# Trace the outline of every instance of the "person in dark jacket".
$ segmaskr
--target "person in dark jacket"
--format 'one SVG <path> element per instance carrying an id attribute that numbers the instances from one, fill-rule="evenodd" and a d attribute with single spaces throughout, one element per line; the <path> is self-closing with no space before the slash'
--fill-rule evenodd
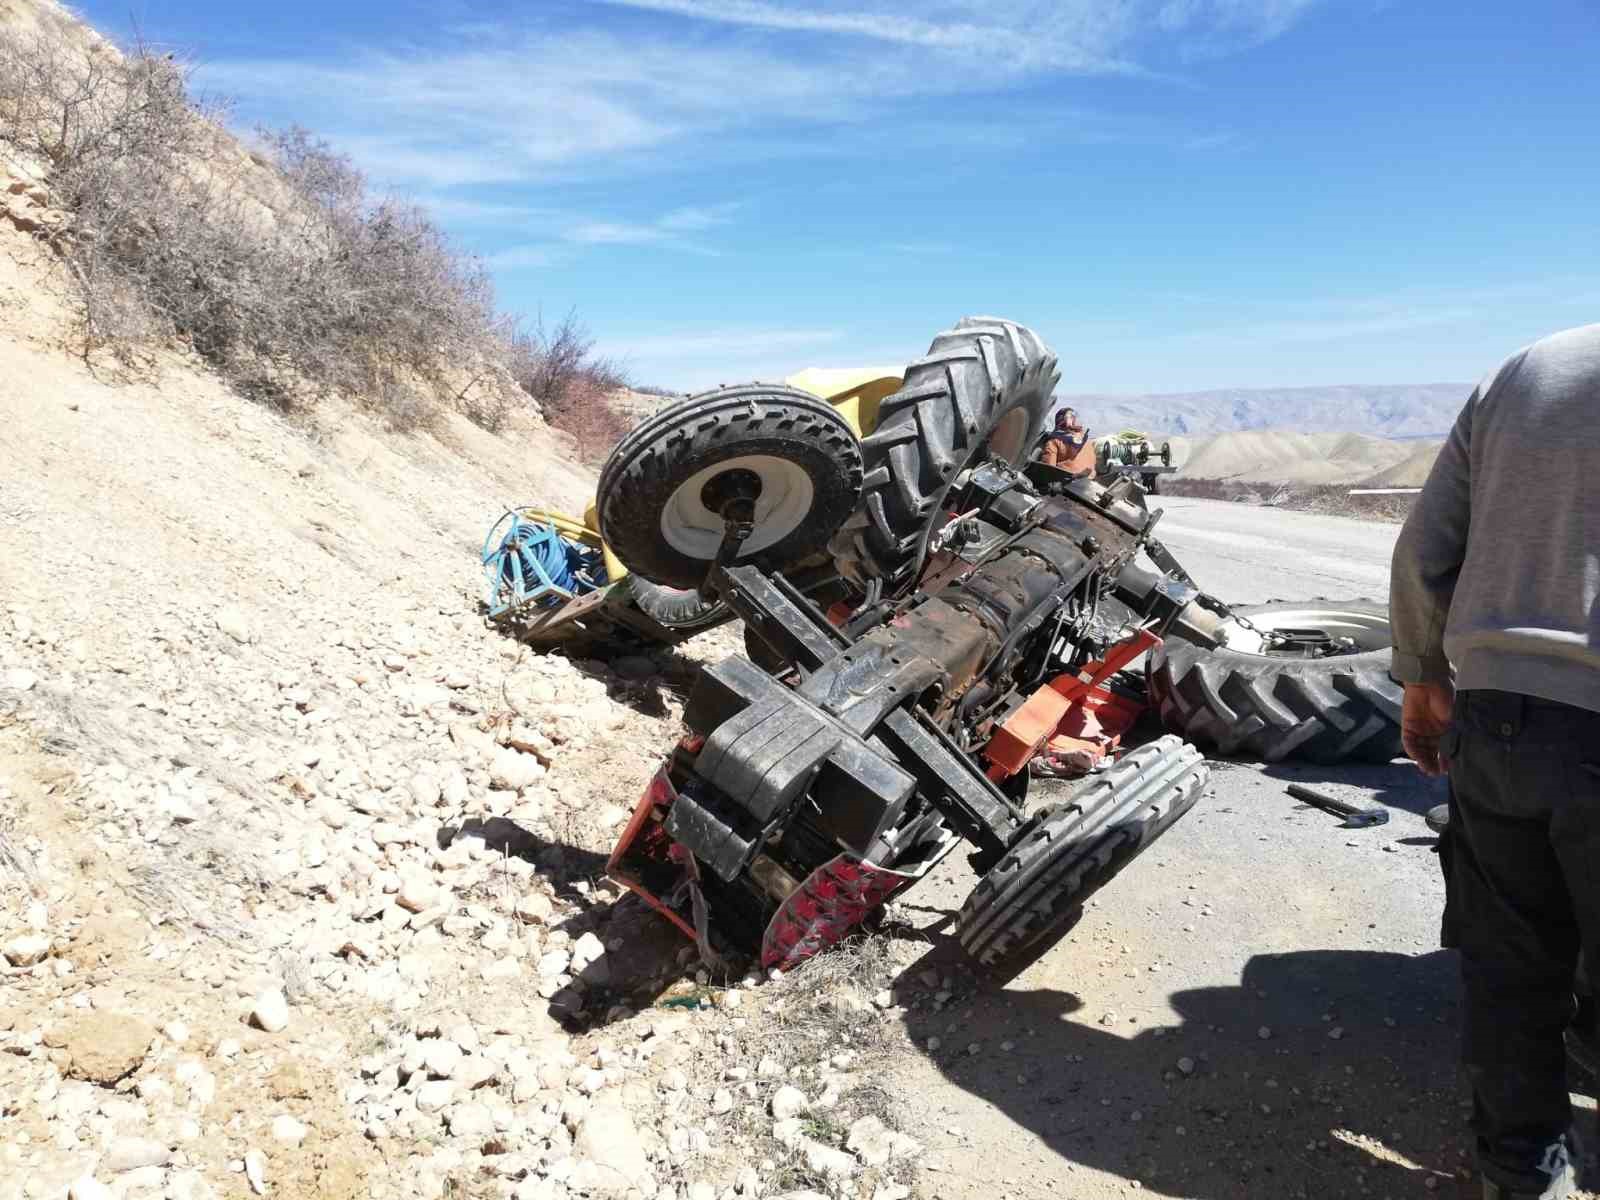
<path id="1" fill-rule="evenodd" d="M 1473 1119 L 1485 1197 L 1567 1197 L 1576 1177 L 1563 1035 L 1574 1014 L 1574 971 L 1579 961 L 1600 962 L 1600 417 L 1600 329 L 1600 323 L 1553 335 L 1512 356 L 1472 391 L 1394 548 L 1390 599 L 1394 644 L 1391 672 L 1404 686 L 1402 736 L 1406 752 L 1426 775 L 1448 774 L 1451 798 L 1440 849 L 1447 862 L 1447 941 L 1461 950 L 1464 993 L 1463 1056 L 1474 1094 Z"/>

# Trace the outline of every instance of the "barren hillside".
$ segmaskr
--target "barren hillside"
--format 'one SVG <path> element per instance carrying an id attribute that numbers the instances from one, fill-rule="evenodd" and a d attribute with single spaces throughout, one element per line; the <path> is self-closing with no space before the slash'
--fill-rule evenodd
<path id="1" fill-rule="evenodd" d="M 1230 389 L 1188 393 L 1134 395 L 1122 394 L 1081 394 L 1061 398 L 1079 409 L 1091 426 L 1102 431 L 1126 428 L 1146 429 L 1167 434 L 1198 436 L 1239 431 L 1278 430 L 1353 432 L 1382 437 L 1410 437 L 1440 434 L 1451 426 L 1472 385 L 1447 383 L 1410 385 L 1362 385 L 1258 389 Z"/>
<path id="2" fill-rule="evenodd" d="M 1352 484 L 1366 480 L 1425 453 L 1417 444 L 1348 433 L 1294 433 L 1282 431 L 1252 431 L 1224 433 L 1174 445 L 1182 477 L 1243 482 L 1318 484 Z"/>
<path id="3" fill-rule="evenodd" d="M 84 311 L 60 250 L 70 224 L 42 168 L 0 184 L 0 674 L 0 1197 L 368 1197 L 757 1196 L 815 1180 L 857 1178 L 893 1197 L 907 1144 L 850 1095 L 886 1015 L 860 994 L 885 968 L 866 963 L 832 1001 L 810 984 L 803 1019 L 741 1012 L 739 981 L 694 979 L 692 950 L 602 880 L 604 855 L 677 728 L 694 656 L 728 646 L 726 630 L 697 651 L 603 662 L 531 654 L 484 625 L 478 610 L 478 554 L 483 533 L 508 504 L 533 502 L 582 511 L 594 479 L 526 405 L 494 435 L 445 406 L 405 434 L 360 396 L 330 396 L 290 417 L 251 401 L 176 338 L 84 353 Z M 829 1096 L 842 1133 L 827 1144 L 797 1128 L 778 1141 L 767 1105 L 789 1083 Z M 0 18 L 41 23 L 81 49 L 95 40 L 51 5 L 7 0 Z M 789 994 L 781 984 L 764 992 L 764 1012 L 780 1012 Z"/>
<path id="4" fill-rule="evenodd" d="M 1427 479 L 1443 443 L 1442 439 L 1430 439 L 1409 444 L 1412 448 L 1410 453 L 1398 462 L 1360 481 L 1366 487 L 1420 487 Z"/>

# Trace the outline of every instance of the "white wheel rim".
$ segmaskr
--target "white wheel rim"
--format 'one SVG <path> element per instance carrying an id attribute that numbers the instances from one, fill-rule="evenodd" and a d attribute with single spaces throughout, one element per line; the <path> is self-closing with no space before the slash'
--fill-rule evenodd
<path id="1" fill-rule="evenodd" d="M 661 535 L 674 549 L 692 559 L 714 560 L 725 531 L 721 516 L 707 508 L 702 499 L 703 488 L 713 477 L 734 469 L 750 471 L 761 480 L 761 491 L 755 503 L 754 529 L 743 545 L 742 554 L 754 554 L 779 542 L 801 524 L 814 505 L 814 488 L 810 477 L 798 464 L 770 455 L 747 455 L 724 460 L 698 471 L 676 489 L 663 508 L 660 519 Z"/>
<path id="2" fill-rule="evenodd" d="M 1383 614 L 1353 610 L 1329 609 L 1307 606 L 1302 608 L 1285 608 L 1247 616 L 1254 629 L 1238 624 L 1229 624 L 1225 629 L 1225 648 L 1231 651 L 1274 657 L 1263 652 L 1264 633 L 1291 630 L 1319 630 L 1335 639 L 1350 639 L 1358 652 L 1388 649 L 1393 645 L 1389 619 Z"/>

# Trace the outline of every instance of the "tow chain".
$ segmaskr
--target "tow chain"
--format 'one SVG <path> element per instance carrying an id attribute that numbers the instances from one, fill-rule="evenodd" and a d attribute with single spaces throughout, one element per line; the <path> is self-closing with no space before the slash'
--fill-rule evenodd
<path id="1" fill-rule="evenodd" d="M 1196 601 L 1202 606 L 1245 630 L 1256 634 L 1261 640 L 1263 653 L 1288 639 L 1273 631 L 1262 629 L 1243 614 L 1238 612 L 1224 602 L 1208 593 L 1201 592 Z"/>

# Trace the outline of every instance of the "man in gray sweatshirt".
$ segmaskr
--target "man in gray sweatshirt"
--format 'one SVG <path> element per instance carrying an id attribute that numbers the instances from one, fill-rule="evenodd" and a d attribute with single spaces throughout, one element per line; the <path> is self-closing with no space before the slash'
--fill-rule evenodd
<path id="1" fill-rule="evenodd" d="M 1473 390 L 1441 452 L 1393 553 L 1390 605 L 1394 639 L 1392 675 L 1405 686 L 1401 733 L 1407 753 L 1426 775 L 1450 775 L 1450 815 L 1441 850 L 1447 876 L 1446 941 L 1461 949 L 1465 1016 L 1463 1055 L 1474 1093 L 1474 1119 L 1485 1197 L 1565 1197 L 1574 1186 L 1563 1032 L 1574 1014 L 1573 972 L 1581 950 L 1588 963 L 1600 962 L 1600 328 L 1597 324 L 1553 335 L 1512 356 Z"/>

